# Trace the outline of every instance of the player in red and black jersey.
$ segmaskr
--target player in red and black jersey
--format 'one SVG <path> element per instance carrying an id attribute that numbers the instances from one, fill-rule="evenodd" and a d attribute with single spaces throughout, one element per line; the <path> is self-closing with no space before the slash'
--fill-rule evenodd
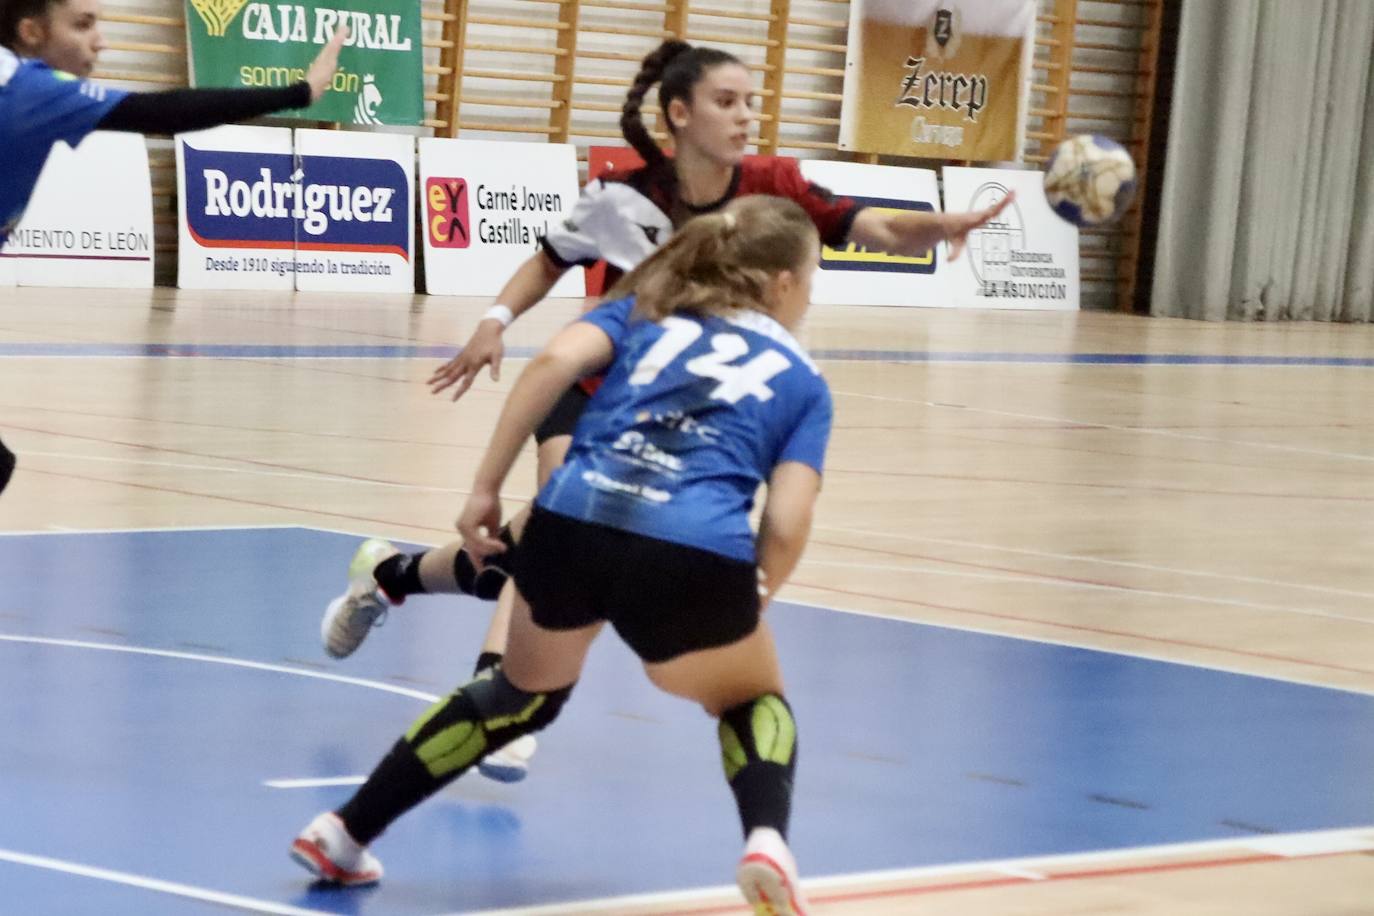
<path id="1" fill-rule="evenodd" d="M 1011 199 L 1010 195 L 996 207 L 974 213 L 888 212 L 865 208 L 805 179 L 795 160 L 745 154 L 756 115 L 750 73 L 739 59 L 725 52 L 671 40 L 647 56 L 626 98 L 621 120 L 622 133 L 646 163 L 640 168 L 608 174 L 587 184 L 567 222 L 544 237 L 542 248 L 518 269 L 459 354 L 435 371 L 429 382 L 435 394 L 453 388 L 453 399 L 463 396 L 484 365 L 497 380 L 503 354 L 502 333 L 512 320 L 542 300 L 570 267 L 606 261 L 609 282 L 638 265 L 690 217 L 717 210 L 740 195 L 767 194 L 793 199 L 811 216 L 824 243 L 838 247 L 854 241 L 871 250 L 915 257 L 946 241 L 956 258 L 970 232 L 990 221 Z M 460 592 L 490 598 L 504 583 L 504 574 L 489 557 L 487 569 L 478 571 L 457 542 L 407 557 L 382 541 L 366 541 L 352 563 L 350 588 L 330 604 L 321 627 L 326 650 L 337 658 L 351 654 L 390 605 L 420 592 Z M 587 384 L 569 390 L 537 432 L 540 486 L 561 463 L 571 442 L 571 433 L 590 395 Z M 676 152 L 670 158 L 657 145 L 643 123 L 639 108 L 654 84 Z M 478 662 L 478 671 L 497 663 L 504 645 L 509 602 L 503 601 Z M 518 754 L 495 755 L 478 765 L 482 772 L 496 778 L 520 779 L 524 773 Z"/>

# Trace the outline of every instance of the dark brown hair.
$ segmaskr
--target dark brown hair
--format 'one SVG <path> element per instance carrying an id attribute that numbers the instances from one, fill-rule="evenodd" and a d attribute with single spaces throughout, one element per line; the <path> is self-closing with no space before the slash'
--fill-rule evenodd
<path id="1" fill-rule="evenodd" d="M 709 70 L 723 64 L 741 65 L 741 61 L 733 55 L 717 49 L 696 46 L 671 38 L 645 57 L 624 103 L 620 125 L 624 138 L 640 155 L 649 167 L 657 169 L 666 166 L 666 157 L 643 123 L 640 109 L 646 94 L 655 83 L 659 84 L 658 102 L 665 115 L 671 101 L 681 98 L 690 104 L 693 89 Z"/>
<path id="2" fill-rule="evenodd" d="M 21 20 L 29 18 L 40 18 L 46 15 L 50 7 L 58 5 L 66 0 L 0 0 L 0 45 L 12 50 L 18 47 L 18 25 Z"/>

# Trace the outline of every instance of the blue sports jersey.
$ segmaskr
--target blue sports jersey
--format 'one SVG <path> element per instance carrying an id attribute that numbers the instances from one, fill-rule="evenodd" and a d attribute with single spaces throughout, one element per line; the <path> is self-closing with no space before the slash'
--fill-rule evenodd
<path id="1" fill-rule="evenodd" d="M 0 245 L 22 216 L 53 144 L 61 141 L 76 147 L 128 93 L 102 87 L 54 70 L 39 61 L 21 59 L 0 47 L 0 150 L 5 160 L 0 172 Z"/>
<path id="2" fill-rule="evenodd" d="M 581 318 L 607 333 L 615 350 L 604 382 L 578 421 L 568 457 L 536 498 L 539 506 L 564 515 L 750 562 L 756 558 L 749 516 L 757 488 L 780 462 L 798 461 L 821 473 L 831 425 L 832 404 L 828 386 L 805 351 L 779 323 L 760 312 L 742 311 L 729 317 L 677 315 L 655 323 L 633 314 L 633 297 L 605 304 Z"/>

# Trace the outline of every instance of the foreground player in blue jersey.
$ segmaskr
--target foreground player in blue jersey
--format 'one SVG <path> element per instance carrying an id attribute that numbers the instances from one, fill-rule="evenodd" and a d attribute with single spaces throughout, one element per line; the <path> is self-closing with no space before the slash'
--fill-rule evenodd
<path id="1" fill-rule="evenodd" d="M 330 87 L 347 30 L 340 30 L 314 61 L 302 81 L 286 88 L 177 90 L 154 93 L 131 93 L 86 82 L 104 45 L 99 25 L 100 0 L 0 0 L 0 150 L 5 160 L 0 172 L 0 247 L 19 222 L 52 148 L 61 141 L 75 147 L 95 129 L 167 134 L 204 129 L 280 111 L 307 107 Z M 0 492 L 7 484 L 16 460 L 0 441 Z"/>
<path id="2" fill-rule="evenodd" d="M 721 212 L 693 219 L 617 287 L 623 293 L 563 330 L 527 368 L 511 392 L 459 522 L 466 546 L 480 562 L 507 549 L 495 535 L 502 522 L 498 493 L 523 444 L 574 380 L 604 369 L 607 377 L 578 422 L 567 460 L 540 492 L 512 562 L 518 595 L 505 660 L 434 706 L 412 725 L 348 804 L 317 817 L 293 843 L 292 856 L 323 879 L 351 885 L 378 881 L 382 867 L 366 848 L 395 818 L 469 769 L 485 752 L 552 723 L 573 689 L 591 643 L 608 621 L 643 661 L 649 677 L 658 687 L 701 704 L 718 722 L 726 776 L 735 795 L 747 841 L 737 877 L 751 904 L 770 903 L 778 915 L 804 912 L 794 864 L 786 843 L 796 752 L 796 732 L 763 606 L 794 570 L 807 540 L 831 425 L 831 396 L 819 370 L 792 336 L 809 303 L 811 280 L 819 261 L 819 236 L 810 216 L 795 202 L 762 195 L 736 200 Z M 750 527 L 749 512 L 761 482 L 768 488 L 757 537 Z"/>

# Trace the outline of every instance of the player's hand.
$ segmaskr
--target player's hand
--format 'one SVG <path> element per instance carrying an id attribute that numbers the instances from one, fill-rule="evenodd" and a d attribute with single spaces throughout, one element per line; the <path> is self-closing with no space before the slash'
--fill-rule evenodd
<path id="1" fill-rule="evenodd" d="M 318 101 L 331 86 L 338 66 L 339 53 L 349 35 L 349 26 L 343 25 L 336 29 L 331 39 L 311 64 L 305 78 L 311 89 L 311 103 Z"/>
<path id="2" fill-rule="evenodd" d="M 504 552 L 506 547 L 496 534 L 501 528 L 502 513 L 499 495 L 495 490 L 486 490 L 479 488 L 470 495 L 457 522 L 457 529 L 463 538 L 465 548 L 473 559 L 478 569 L 483 567 L 487 557 Z"/>
<path id="3" fill-rule="evenodd" d="M 952 262 L 957 260 L 966 245 L 968 234 L 985 226 L 999 215 L 1015 198 L 1015 191 L 1009 191 L 1007 195 L 997 203 L 983 210 L 963 213 L 946 213 L 942 215 L 945 238 L 950 247 L 948 260 Z"/>
<path id="4" fill-rule="evenodd" d="M 487 319 L 480 322 L 463 348 L 457 355 L 437 369 L 428 380 L 432 394 L 438 394 L 450 387 L 454 387 L 452 398 L 455 402 L 469 389 L 476 376 L 484 365 L 490 365 L 490 375 L 493 381 L 499 381 L 500 366 L 504 353 L 502 337 L 504 327 L 499 320 Z"/>

